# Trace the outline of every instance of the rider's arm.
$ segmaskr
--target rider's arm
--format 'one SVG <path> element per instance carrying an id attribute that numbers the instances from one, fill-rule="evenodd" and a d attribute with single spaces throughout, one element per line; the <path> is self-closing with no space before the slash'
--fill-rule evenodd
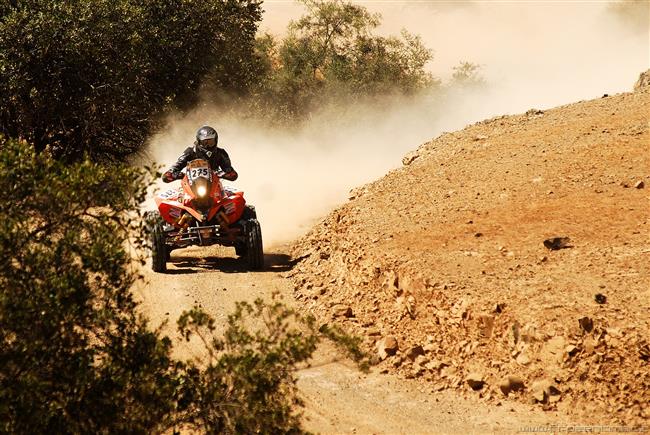
<path id="1" fill-rule="evenodd" d="M 238 177 L 238 176 L 237 172 L 233 169 L 231 167 L 231 170 L 227 172 L 224 172 L 223 176 L 220 178 L 223 178 L 229 181 L 235 181 Z"/>
<path id="2" fill-rule="evenodd" d="M 170 182 L 182 178 L 182 174 L 181 172 L 191 158 L 192 152 L 193 151 L 191 147 L 188 147 L 181 155 L 175 163 L 163 174 L 162 178 L 164 182 Z"/>
<path id="3" fill-rule="evenodd" d="M 229 181 L 235 181 L 238 177 L 237 173 L 232 166 L 230 159 L 227 153 L 224 149 L 219 149 L 218 164 L 223 172 L 223 176 L 222 174 L 221 177 Z"/>

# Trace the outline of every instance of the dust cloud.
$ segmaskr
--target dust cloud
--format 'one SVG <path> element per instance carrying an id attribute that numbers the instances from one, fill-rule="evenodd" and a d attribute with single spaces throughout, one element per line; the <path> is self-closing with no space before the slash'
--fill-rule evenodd
<path id="1" fill-rule="evenodd" d="M 293 239 L 306 231 L 315 220 L 346 200 L 349 190 L 379 177 L 399 165 L 404 154 L 445 131 L 453 131 L 473 122 L 496 115 L 518 113 L 534 107 L 540 109 L 629 90 L 640 72 L 650 67 L 650 38 L 647 32 L 630 30 L 610 12 L 609 5 L 603 2 L 359 2 L 373 11 L 383 14 L 382 33 L 395 34 L 402 28 L 421 35 L 426 45 L 436 51 L 430 71 L 444 80 L 449 78 L 453 66 L 463 59 L 480 64 L 488 85 L 480 90 L 450 90 L 410 99 L 383 100 L 381 104 L 362 104 L 325 110 L 315 114 L 300 129 L 286 131 L 264 128 L 254 120 L 236 118 L 206 102 L 189 114 L 170 117 L 165 127 L 150 140 L 149 153 L 152 159 L 168 167 L 192 141 L 197 128 L 204 124 L 213 125 L 219 132 L 221 145 L 228 151 L 240 177 L 233 185 L 245 191 L 246 200 L 257 207 L 267 247 Z M 280 35 L 289 20 L 301 16 L 302 6 L 289 2 L 266 2 L 264 6 L 267 11 L 261 29 Z M 409 206 L 407 198 L 395 207 Z"/>
<path id="2" fill-rule="evenodd" d="M 430 135 L 423 132 L 418 122 L 411 122 L 405 118 L 406 111 L 388 110 L 380 115 L 373 107 L 347 107 L 346 112 L 322 112 L 300 129 L 292 132 L 264 128 L 252 121 L 228 118 L 225 112 L 213 107 L 203 107 L 185 116 L 169 118 L 168 127 L 152 138 L 148 152 L 155 161 L 167 166 L 176 160 L 184 148 L 192 143 L 196 129 L 203 124 L 213 125 L 219 132 L 219 144 L 228 151 L 234 167 L 239 173 L 239 179 L 235 183 L 224 182 L 244 191 L 247 202 L 255 205 L 261 222 L 266 246 L 291 240 L 305 232 L 317 218 L 327 213 L 332 207 L 345 201 L 350 189 L 376 178 L 398 163 L 405 151 L 415 147 Z"/>

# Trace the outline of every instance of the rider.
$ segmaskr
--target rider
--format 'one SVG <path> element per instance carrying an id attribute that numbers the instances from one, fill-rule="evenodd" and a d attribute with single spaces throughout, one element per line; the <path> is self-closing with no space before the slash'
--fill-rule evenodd
<path id="1" fill-rule="evenodd" d="M 176 162 L 162 176 L 162 180 L 167 183 L 183 178 L 181 171 L 187 164 L 188 162 L 198 158 L 207 160 L 213 169 L 221 168 L 222 173 L 218 173 L 220 177 L 230 181 L 235 181 L 238 176 L 237 172 L 233 169 L 229 156 L 225 150 L 217 147 L 218 139 L 218 135 L 216 130 L 210 126 L 204 125 L 196 131 L 196 140 L 193 146 L 186 148 Z"/>

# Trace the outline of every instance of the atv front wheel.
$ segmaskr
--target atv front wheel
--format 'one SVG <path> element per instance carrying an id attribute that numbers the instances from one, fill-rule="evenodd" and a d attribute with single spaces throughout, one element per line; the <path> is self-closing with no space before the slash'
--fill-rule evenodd
<path id="1" fill-rule="evenodd" d="M 251 219 L 257 219 L 255 207 L 251 205 L 246 205 L 244 210 L 240 218 L 240 220 L 245 231 L 249 228 L 247 227 L 248 223 Z M 248 245 L 247 241 L 239 241 L 234 244 L 235 252 L 238 257 L 247 259 L 248 255 Z"/>
<path id="2" fill-rule="evenodd" d="M 255 206 L 251 205 L 246 205 L 240 219 L 244 220 L 257 219 L 256 211 Z"/>
<path id="3" fill-rule="evenodd" d="M 253 270 L 261 270 L 264 266 L 264 259 L 262 237 L 260 223 L 255 219 L 251 219 L 246 222 L 247 235 L 246 246 L 246 256 L 249 267 Z"/>
<path id="4" fill-rule="evenodd" d="M 163 228 L 163 218 L 156 212 L 149 212 L 145 218 L 147 219 L 147 227 L 149 234 L 149 242 L 151 251 L 152 265 L 153 272 L 166 273 L 166 263 L 169 258 L 169 251 L 167 248 L 165 241 L 165 236 Z"/>
<path id="5" fill-rule="evenodd" d="M 241 257 L 245 257 L 247 253 L 247 243 L 243 242 L 236 242 L 234 245 L 236 255 L 241 258 Z"/>

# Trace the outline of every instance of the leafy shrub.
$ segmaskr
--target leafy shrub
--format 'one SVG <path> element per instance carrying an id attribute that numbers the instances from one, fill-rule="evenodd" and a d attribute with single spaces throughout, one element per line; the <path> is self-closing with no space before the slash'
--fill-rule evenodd
<path id="1" fill-rule="evenodd" d="M 233 313 L 229 315 L 227 329 L 221 334 L 217 334 L 213 319 L 196 308 L 183 314 L 178 322 L 180 333 L 188 339 L 193 335 L 199 336 L 208 350 L 208 358 L 202 362 L 203 368 L 188 362 L 186 383 L 193 395 L 191 404 L 184 419 L 193 423 L 196 428 L 211 433 L 289 433 L 301 431 L 301 414 L 296 411 L 303 403 L 298 397 L 295 381 L 295 373 L 299 365 L 308 361 L 322 338 L 327 337 L 337 343 L 357 361 L 361 361 L 364 356 L 359 350 L 360 340 L 330 329 L 317 330 L 313 318 L 306 318 L 279 302 L 266 303 L 259 299 L 252 304 L 240 302 Z"/>
<path id="2" fill-rule="evenodd" d="M 0 423 L 0 431 L 26 433 L 96 433 L 102 430 L 144 432 L 165 422 L 173 406 L 169 400 L 178 384 L 173 362 L 169 359 L 170 341 L 160 339 L 136 313 L 130 289 L 135 277 L 130 257 L 125 250 L 124 242 L 139 223 L 133 214 L 145 195 L 146 174 L 127 167 L 106 168 L 88 161 L 66 166 L 24 143 L 3 140 L 0 144 L 0 212 L 3 218 L 0 224 Z"/>

